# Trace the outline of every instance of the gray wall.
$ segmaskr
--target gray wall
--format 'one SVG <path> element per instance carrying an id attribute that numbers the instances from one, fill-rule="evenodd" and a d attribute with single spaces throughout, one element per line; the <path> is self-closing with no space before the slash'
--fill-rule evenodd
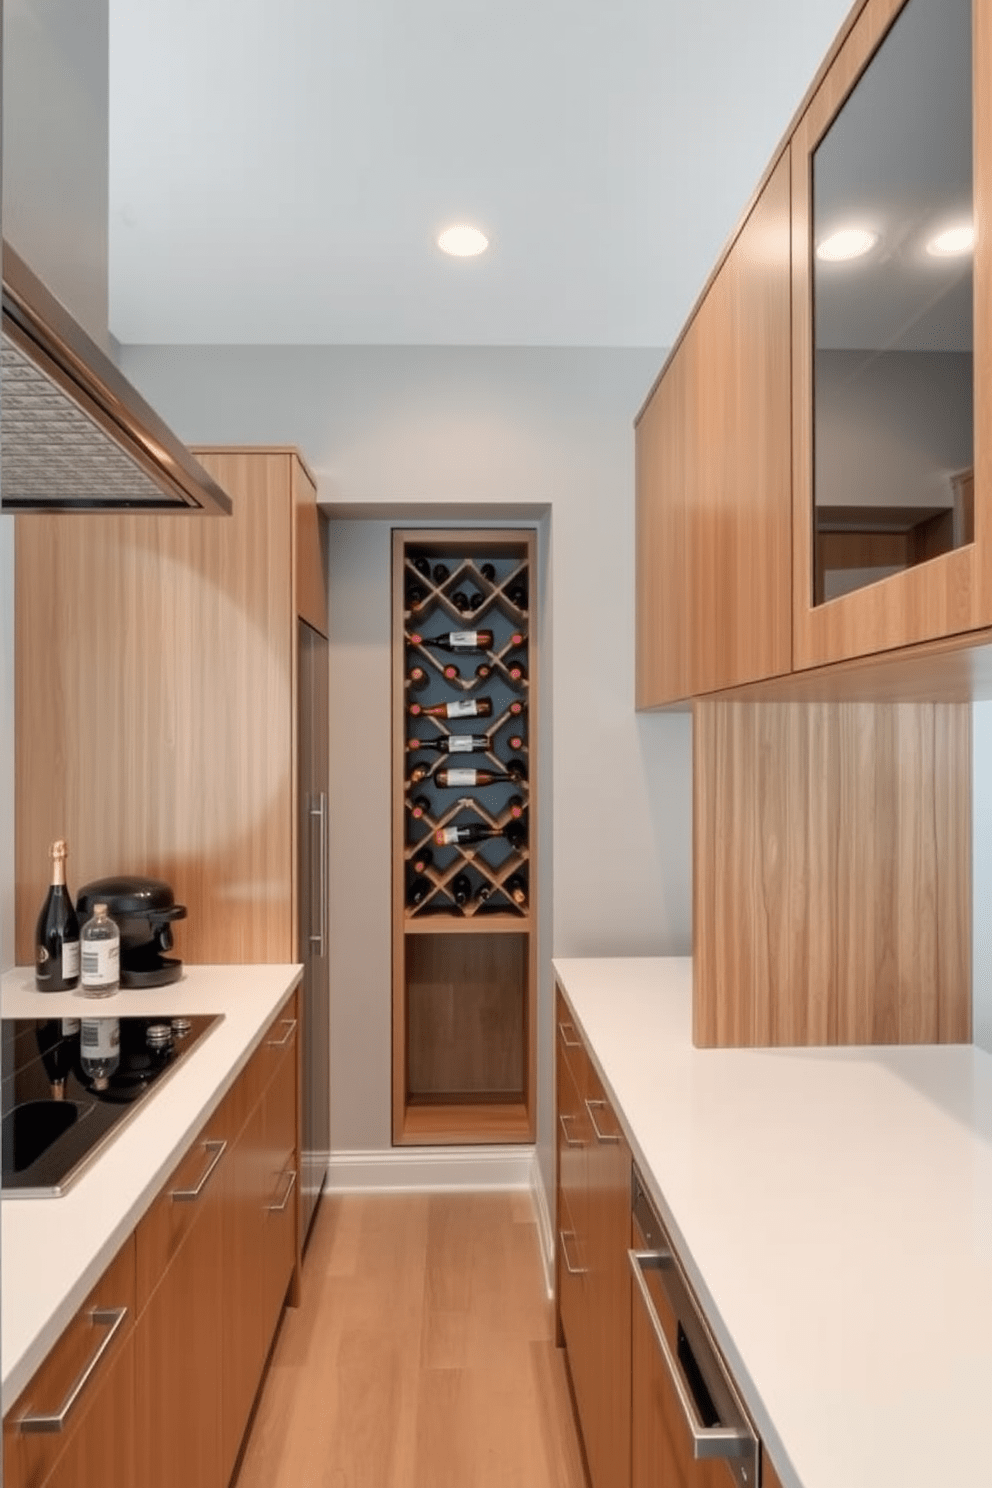
<path id="1" fill-rule="evenodd" d="M 152 403 L 190 442 L 297 443 L 316 470 L 320 502 L 334 504 L 330 550 L 332 743 L 338 763 L 332 804 L 334 913 L 333 1004 L 333 1147 L 340 1152 L 381 1150 L 389 1141 L 389 521 L 342 519 L 374 507 L 394 513 L 471 509 L 480 521 L 515 517 L 506 504 L 546 507 L 551 637 L 542 647 L 545 761 L 550 775 L 542 811 L 550 838 L 543 856 L 542 889 L 553 919 L 542 941 L 541 1031 L 550 1029 L 550 956 L 686 953 L 690 946 L 690 723 L 686 715 L 639 716 L 633 712 L 633 416 L 662 359 L 655 352 L 375 348 L 250 349 L 129 348 L 123 353 L 123 369 Z M 541 1045 L 541 1168 L 550 1176 L 550 1053 Z"/>
<path id="2" fill-rule="evenodd" d="M 0 516 L 0 973 L 14 966 L 14 790 L 14 687 L 13 666 L 14 644 L 14 519 L 8 516 Z"/>

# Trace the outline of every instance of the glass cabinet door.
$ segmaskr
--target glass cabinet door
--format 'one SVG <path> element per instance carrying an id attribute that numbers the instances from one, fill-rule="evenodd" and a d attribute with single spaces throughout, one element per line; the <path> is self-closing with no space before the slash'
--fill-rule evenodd
<path id="1" fill-rule="evenodd" d="M 976 289 L 977 171 L 988 171 L 989 146 L 975 130 L 975 87 L 988 94 L 988 22 L 974 19 L 970 0 L 867 0 L 793 137 L 794 373 L 794 572 L 797 604 L 793 664 L 802 667 L 968 631 L 991 620 L 973 572 L 983 518 L 976 519 L 976 403 L 988 367 L 976 371 Z"/>

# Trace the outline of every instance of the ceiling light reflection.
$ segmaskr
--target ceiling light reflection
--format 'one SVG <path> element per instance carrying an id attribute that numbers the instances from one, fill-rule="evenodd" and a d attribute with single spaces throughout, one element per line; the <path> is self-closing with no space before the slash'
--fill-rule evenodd
<path id="1" fill-rule="evenodd" d="M 451 227 L 442 232 L 437 239 L 438 246 L 447 254 L 460 257 L 475 256 L 483 252 L 488 246 L 488 238 L 478 229 L 462 223 Z"/>
<path id="2" fill-rule="evenodd" d="M 865 229 L 850 228 L 835 232 L 819 244 L 816 249 L 816 258 L 828 262 L 837 262 L 855 259 L 868 253 L 878 240 L 878 234 Z"/>

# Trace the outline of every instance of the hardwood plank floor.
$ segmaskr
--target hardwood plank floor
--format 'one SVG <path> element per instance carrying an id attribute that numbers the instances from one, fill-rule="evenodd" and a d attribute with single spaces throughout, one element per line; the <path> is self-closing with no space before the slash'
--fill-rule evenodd
<path id="1" fill-rule="evenodd" d="M 554 1346 L 553 1309 L 546 1292 L 530 1198 L 525 1193 L 333 1195 L 320 1203 L 304 1265 L 302 1306 L 284 1315 L 235 1488 L 587 1488 L 562 1355 Z"/>

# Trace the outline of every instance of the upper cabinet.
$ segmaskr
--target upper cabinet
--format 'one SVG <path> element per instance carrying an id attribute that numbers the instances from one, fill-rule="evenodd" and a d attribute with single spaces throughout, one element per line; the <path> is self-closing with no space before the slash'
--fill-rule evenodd
<path id="1" fill-rule="evenodd" d="M 776 697 L 809 683 L 788 677 L 834 663 L 853 663 L 939 642 L 966 646 L 989 642 L 992 617 L 992 248 L 987 222 L 992 189 L 992 5 L 974 0 L 859 0 L 747 215 L 707 285 L 637 424 L 637 706 L 646 708 L 775 680 Z"/>
<path id="2" fill-rule="evenodd" d="M 637 707 L 651 707 L 789 671 L 791 662 L 790 279 L 790 162 L 785 152 L 768 178 L 639 418 L 636 434 L 637 528 Z"/>
<path id="3" fill-rule="evenodd" d="M 992 624 L 992 591 L 986 547 L 992 540 L 988 502 L 989 247 L 980 229 L 989 176 L 988 94 L 992 56 L 989 6 L 966 0 L 871 0 L 860 13 L 798 124 L 791 141 L 793 225 L 794 527 L 794 666 L 799 669 L 973 631 Z"/>

